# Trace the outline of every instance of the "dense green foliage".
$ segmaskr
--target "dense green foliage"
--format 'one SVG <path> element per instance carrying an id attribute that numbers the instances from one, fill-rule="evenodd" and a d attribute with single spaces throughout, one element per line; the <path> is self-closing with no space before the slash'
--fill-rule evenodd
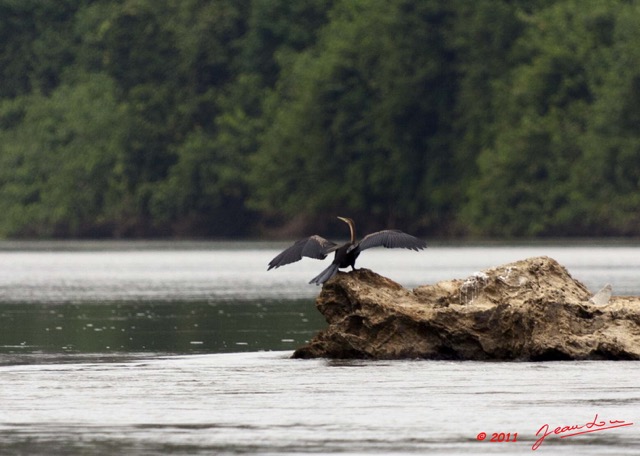
<path id="1" fill-rule="evenodd" d="M 0 0 L 0 237 L 163 236 L 249 236 L 284 225 L 299 229 L 311 223 L 327 223 L 335 215 L 347 215 L 359 220 L 362 230 L 393 225 L 419 234 L 454 236 L 640 235 L 640 37 L 640 1 L 596 0 L 304 0 Z"/>

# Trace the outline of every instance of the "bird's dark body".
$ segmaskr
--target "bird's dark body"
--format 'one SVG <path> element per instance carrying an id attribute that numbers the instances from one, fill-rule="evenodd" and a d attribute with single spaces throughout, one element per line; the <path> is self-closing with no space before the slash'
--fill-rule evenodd
<path id="1" fill-rule="evenodd" d="M 347 243 L 340 247 L 335 253 L 334 259 L 332 264 L 337 264 L 340 268 L 344 268 L 351 267 L 355 270 L 355 262 L 360 254 L 360 250 L 351 243 Z"/>
<path id="2" fill-rule="evenodd" d="M 355 232 L 355 223 L 349 218 L 337 217 L 349 225 L 351 237 L 350 241 L 340 246 L 317 235 L 313 235 L 307 238 L 298 241 L 275 257 L 269 264 L 268 269 L 277 268 L 298 261 L 304 256 L 317 259 L 324 259 L 330 252 L 335 252 L 333 262 L 310 282 L 319 285 L 324 283 L 336 274 L 340 268 L 352 267 L 355 271 L 355 263 L 362 250 L 373 247 L 400 248 L 405 248 L 418 251 L 426 247 L 426 242 L 398 230 L 385 230 L 369 234 L 360 241 L 356 243 Z"/>

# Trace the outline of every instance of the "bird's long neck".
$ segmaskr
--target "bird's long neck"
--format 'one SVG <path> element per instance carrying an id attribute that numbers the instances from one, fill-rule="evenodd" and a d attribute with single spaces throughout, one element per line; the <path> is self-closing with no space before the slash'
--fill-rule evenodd
<path id="1" fill-rule="evenodd" d="M 354 244 L 356 239 L 355 236 L 355 225 L 353 221 L 351 220 L 349 220 L 348 225 L 349 225 L 350 233 L 350 243 Z"/>

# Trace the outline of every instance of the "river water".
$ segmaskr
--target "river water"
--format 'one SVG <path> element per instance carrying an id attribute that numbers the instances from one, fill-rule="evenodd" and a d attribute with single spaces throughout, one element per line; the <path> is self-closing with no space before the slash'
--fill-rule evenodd
<path id="1" fill-rule="evenodd" d="M 535 454 L 639 454 L 640 438 L 640 362 L 492 362 L 291 360 L 292 350 L 309 339 L 326 324 L 313 305 L 320 288 L 307 284 L 327 263 L 310 260 L 267 272 L 266 264 L 285 244 L 251 243 L 10 243 L 0 244 L 0 454 L 130 454 L 322 454 L 338 452 L 349 454 L 528 454 L 536 447 Z M 614 243 L 434 246 L 421 253 L 381 249 L 364 252 L 357 266 L 370 268 L 409 287 L 454 278 L 464 278 L 482 269 L 533 256 L 546 255 L 555 258 L 594 292 L 609 282 L 615 295 L 640 294 L 640 247 Z M 565 432 L 541 439 L 545 429 L 565 428 Z"/>

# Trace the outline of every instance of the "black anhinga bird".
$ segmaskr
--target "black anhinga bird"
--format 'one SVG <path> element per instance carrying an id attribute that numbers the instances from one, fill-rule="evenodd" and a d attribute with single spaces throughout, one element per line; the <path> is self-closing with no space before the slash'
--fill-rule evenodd
<path id="1" fill-rule="evenodd" d="M 398 230 L 384 230 L 366 235 L 361 241 L 356 242 L 354 221 L 349 218 L 337 217 L 348 224 L 350 229 L 350 241 L 341 246 L 320 236 L 314 235 L 298 241 L 275 257 L 268 265 L 268 270 L 289 264 L 301 260 L 302 256 L 317 259 L 325 259 L 329 253 L 335 252 L 333 263 L 308 283 L 323 284 L 337 273 L 339 268 L 345 268 L 349 266 L 355 271 L 355 261 L 362 251 L 369 248 L 382 246 L 388 248 L 405 248 L 418 251 L 426 247 L 426 243 L 422 240 Z"/>

